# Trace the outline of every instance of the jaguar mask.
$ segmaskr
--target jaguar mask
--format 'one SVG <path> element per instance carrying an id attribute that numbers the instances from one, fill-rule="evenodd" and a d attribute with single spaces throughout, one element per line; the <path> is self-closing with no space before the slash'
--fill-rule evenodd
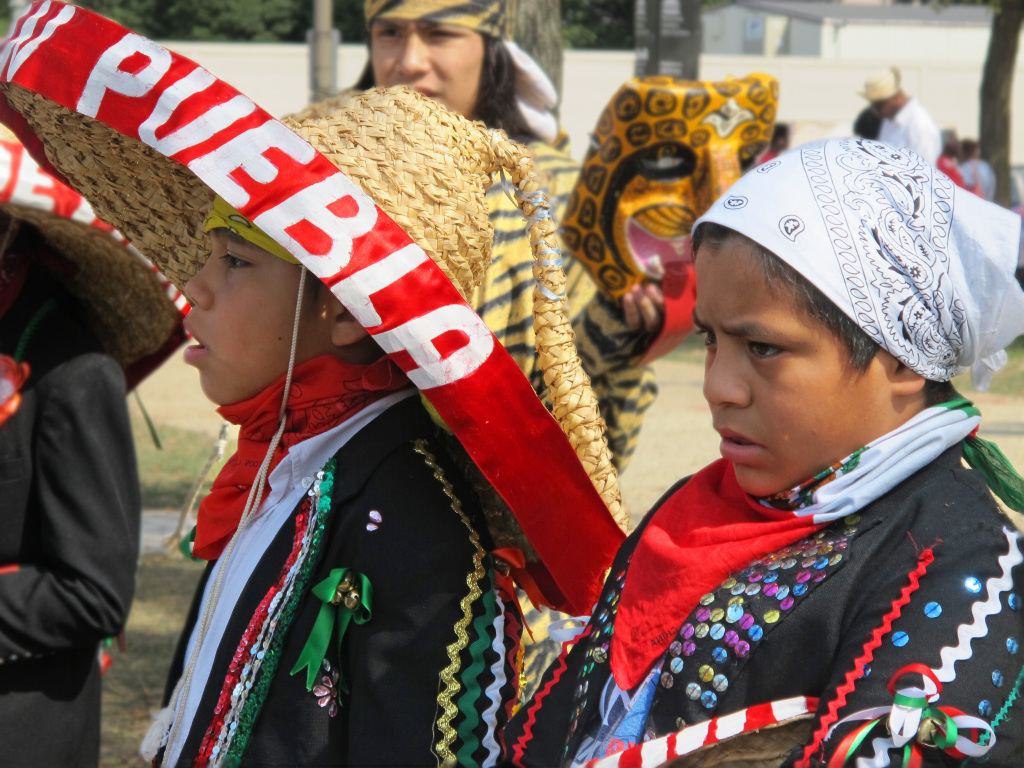
<path id="1" fill-rule="evenodd" d="M 641 282 L 663 281 L 667 273 L 684 274 L 689 261 L 689 236 L 693 222 L 750 166 L 771 140 L 779 95 L 778 80 L 766 74 L 752 74 L 742 78 L 714 82 L 677 80 L 659 76 L 631 80 L 621 87 L 601 115 L 563 222 L 563 238 L 568 250 L 591 270 L 599 286 L 616 299 Z"/>

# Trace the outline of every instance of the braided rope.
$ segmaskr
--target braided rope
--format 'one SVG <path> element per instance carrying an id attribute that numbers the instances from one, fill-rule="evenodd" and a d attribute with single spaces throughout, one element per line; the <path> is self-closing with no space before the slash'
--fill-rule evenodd
<path id="1" fill-rule="evenodd" d="M 617 476 L 605 434 L 605 423 L 600 414 L 597 400 L 575 345 L 575 337 L 569 317 L 565 274 L 561 265 L 560 251 L 556 236 L 557 226 L 550 213 L 548 200 L 541 185 L 528 149 L 509 140 L 502 131 L 492 131 L 491 146 L 498 168 L 509 174 L 514 185 L 517 204 L 530 225 L 530 239 L 534 260 L 533 272 L 537 285 L 534 295 L 534 325 L 538 362 L 552 399 L 552 412 L 613 517 L 624 529 L 626 523 Z"/>

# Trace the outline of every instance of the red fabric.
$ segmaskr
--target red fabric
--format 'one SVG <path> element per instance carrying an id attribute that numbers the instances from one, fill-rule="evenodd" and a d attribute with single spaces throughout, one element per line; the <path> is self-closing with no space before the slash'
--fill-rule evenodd
<path id="1" fill-rule="evenodd" d="M 730 576 L 761 557 L 812 534 L 826 524 L 814 524 L 809 517 L 795 517 L 791 512 L 772 509 L 761 504 L 739 487 L 732 464 L 721 458 L 696 474 L 659 509 L 643 531 L 630 563 L 619 604 L 611 647 L 611 669 L 617 685 L 625 691 L 635 687 L 672 640 L 680 626 L 702 597 Z"/>
<path id="2" fill-rule="evenodd" d="M 391 393 L 409 385 L 408 380 L 386 356 L 370 365 L 349 364 L 331 355 L 322 355 L 295 366 L 289 395 L 285 430 L 272 458 L 269 472 L 273 470 L 293 445 L 342 423 L 368 405 Z M 197 558 L 212 560 L 218 558 L 238 526 L 251 488 L 279 424 L 278 419 L 285 381 L 284 375 L 253 398 L 217 409 L 226 421 L 240 426 L 237 451 L 225 464 L 199 508 L 193 554 Z"/>
<path id="3" fill-rule="evenodd" d="M 966 189 L 970 189 L 965 183 L 956 162 L 952 159 L 942 154 L 936 162 L 936 168 L 949 177 L 956 185 Z"/>

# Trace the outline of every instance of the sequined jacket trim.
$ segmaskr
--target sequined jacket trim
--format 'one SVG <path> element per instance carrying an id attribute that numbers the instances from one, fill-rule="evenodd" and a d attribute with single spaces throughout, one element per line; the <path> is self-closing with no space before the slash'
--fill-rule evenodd
<path id="1" fill-rule="evenodd" d="M 1024 747 L 1024 714 L 1020 701 L 1024 662 L 1019 643 L 1024 634 L 1024 609 L 1020 595 L 1024 571 L 1018 552 L 1018 533 L 994 503 L 979 473 L 960 466 L 958 445 L 862 511 L 751 565 L 704 596 L 673 637 L 667 638 L 654 697 L 640 737 L 653 738 L 755 705 L 799 695 L 820 699 L 814 730 L 825 717 L 834 724 L 852 713 L 893 703 L 885 684 L 896 670 L 918 662 L 938 671 L 946 681 L 939 703 L 985 719 L 993 725 L 998 741 L 988 756 L 990 765 L 1015 765 Z M 591 633 L 570 652 L 565 670 L 540 706 L 531 701 L 509 726 L 508 744 L 525 748 L 515 764 L 548 766 L 603 756 L 595 739 L 604 715 L 617 605 L 635 543 L 650 514 L 619 551 L 590 625 Z M 854 724 L 840 725 L 813 758 L 826 761 Z M 864 675 L 851 675 L 879 627 L 883 631 Z M 914 573 L 923 574 L 898 613 L 892 610 Z M 946 758 L 933 749 L 925 749 L 925 764 L 946 764 Z M 926 570 L 919 568 L 919 554 L 928 547 L 935 555 Z M 870 738 L 859 746 L 859 756 L 873 757 L 875 748 Z M 557 670 L 549 670 L 540 686 L 543 691 Z M 801 756 L 803 745 L 795 745 L 790 761 Z M 894 750 L 890 764 L 898 767 L 902 760 Z M 529 717 L 529 740 L 523 733 Z"/>
<path id="2" fill-rule="evenodd" d="M 517 693 L 517 678 L 512 665 L 518 645 L 518 622 L 495 595 L 489 540 L 472 492 L 434 436 L 435 428 L 416 397 L 389 408 L 336 454 L 335 483 L 321 545 L 309 556 L 309 579 L 295 586 L 294 612 L 279 612 L 273 642 L 266 648 L 274 662 L 256 676 L 236 729 L 249 729 L 245 743 L 235 735 L 231 754 L 241 766 L 438 765 L 450 756 L 463 765 L 493 765 L 500 751 L 499 736 Z M 237 603 L 214 661 L 214 669 L 186 740 L 179 766 L 193 765 L 208 725 L 214 721 L 227 674 L 251 621 L 289 566 L 297 541 L 297 526 L 285 525 L 270 546 Z M 308 591 L 336 568 L 350 568 L 368 578 L 373 588 L 372 619 L 349 626 L 340 650 L 332 641 L 312 691 L 306 688 L 306 673 L 290 676 L 323 604 Z M 447 711 L 438 701 L 452 683 Z M 196 619 L 195 606 L 183 636 L 187 638 Z M 431 454 L 435 466 L 429 466 L 418 447 Z M 304 530 L 301 507 L 296 510 L 298 528 Z M 178 674 L 182 647 L 170 673 Z"/>

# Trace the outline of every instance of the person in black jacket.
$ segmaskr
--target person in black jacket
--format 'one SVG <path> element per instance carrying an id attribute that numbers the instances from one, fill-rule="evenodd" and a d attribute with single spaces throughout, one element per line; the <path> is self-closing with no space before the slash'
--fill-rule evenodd
<path id="1" fill-rule="evenodd" d="M 1005 358 L 1001 349 L 1024 330 L 1024 295 L 1012 277 L 1022 233 L 1019 218 L 961 191 L 914 153 L 867 140 L 843 139 L 807 144 L 738 182 L 694 225 L 698 289 L 695 318 L 707 348 L 704 387 L 723 457 L 670 489 L 620 549 L 590 621 L 506 730 L 506 760 L 512 765 L 655 765 L 704 748 L 756 764 L 815 765 L 948 765 L 973 756 L 993 765 L 1018 765 L 1024 744 L 1021 714 L 1024 558 L 1019 533 L 992 496 L 1024 510 L 1024 483 L 997 448 L 976 436 L 981 414 L 949 382 L 970 367 L 976 386 L 984 387 Z"/>
<path id="2" fill-rule="evenodd" d="M 49 199 L 40 195 L 31 201 L 7 199 L 0 208 L 0 387 L 0 571 L 0 739 L 5 764 L 21 766 L 96 766 L 100 757 L 100 642 L 124 629 L 133 596 L 139 545 L 140 496 L 132 434 L 126 404 L 126 373 L 141 361 L 146 368 L 173 346 L 179 315 L 164 293 L 156 274 L 109 233 L 61 217 L 57 212 L 27 207 Z M 48 183 L 67 197 L 81 199 L 34 167 L 37 189 Z M 87 303 L 84 293 L 107 293 L 110 302 Z M 21 152 L 20 146 L 4 141 L 4 153 Z M 31 160 L 21 156 L 20 166 L 27 177 Z M 7 189 L 20 189 L 13 178 Z"/>

